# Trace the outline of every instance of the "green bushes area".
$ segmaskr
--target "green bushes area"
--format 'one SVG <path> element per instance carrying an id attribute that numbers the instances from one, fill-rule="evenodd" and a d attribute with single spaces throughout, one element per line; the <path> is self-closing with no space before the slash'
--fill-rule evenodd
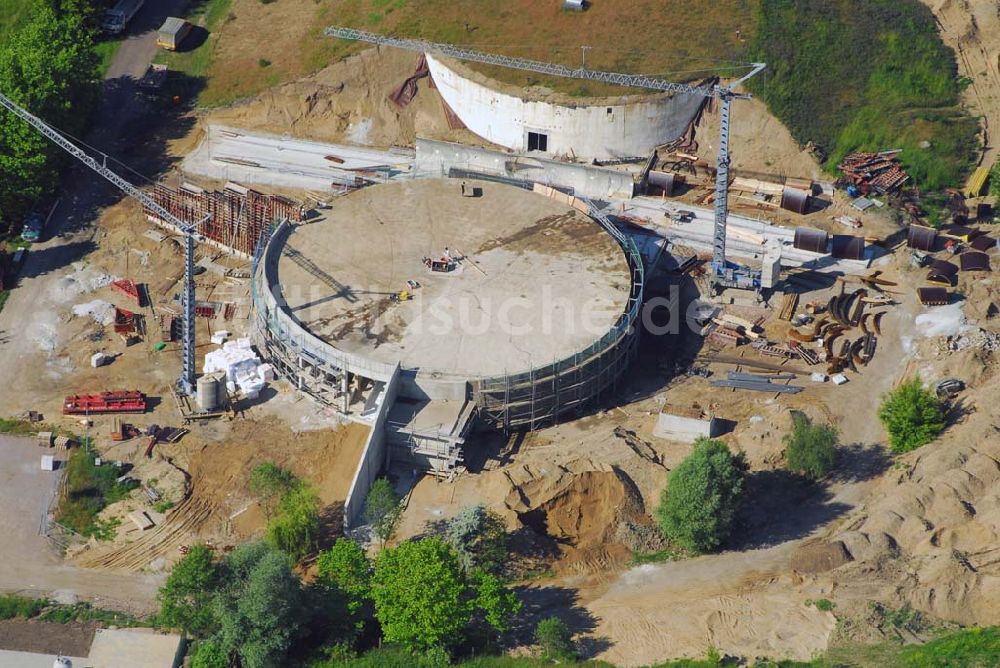
<path id="1" fill-rule="evenodd" d="M 836 429 L 829 425 L 815 425 L 805 414 L 796 411 L 792 413 L 793 423 L 793 431 L 784 436 L 786 466 L 789 470 L 819 481 L 828 474 L 834 466 L 839 438 Z"/>
<path id="2" fill-rule="evenodd" d="M 960 184 L 970 170 L 976 145 L 977 122 L 958 107 L 963 83 L 958 77 L 954 53 L 938 38 L 932 12 L 919 0 L 762 0 L 758 8 L 757 30 L 750 49 L 753 58 L 768 63 L 768 72 L 750 83 L 801 144 L 813 141 L 828 153 L 826 168 L 833 170 L 843 156 L 853 151 L 902 149 L 900 160 L 917 185 L 927 190 Z"/>
<path id="3" fill-rule="evenodd" d="M 19 618 L 27 619 L 35 617 L 40 613 L 45 606 L 45 601 L 10 595 L 0 595 L 0 620 Z"/>
<path id="4" fill-rule="evenodd" d="M 692 451 L 669 475 L 667 487 L 662 491 L 660 503 L 656 509 L 656 518 L 663 533 L 672 543 L 694 554 L 715 551 L 729 536 L 738 510 L 743 500 L 744 482 L 747 466 L 743 455 L 733 455 L 723 441 L 701 438 L 696 442 Z"/>
<path id="5" fill-rule="evenodd" d="M 56 519 L 61 524 L 84 536 L 106 540 L 112 538 L 117 527 L 117 522 L 103 522 L 97 516 L 105 507 L 126 497 L 139 484 L 133 481 L 124 484 L 116 482 L 120 474 L 118 468 L 108 465 L 96 466 L 94 456 L 83 448 L 77 448 L 72 451 L 67 463 L 66 478 L 66 489 L 60 501 Z"/>
<path id="6" fill-rule="evenodd" d="M 931 442 L 945 429 L 945 406 L 932 392 L 924 388 L 919 378 L 914 377 L 883 396 L 878 413 L 879 418 L 888 433 L 891 449 L 897 453 L 905 453 Z"/>
<path id="7" fill-rule="evenodd" d="M 19 619 L 36 619 L 40 621 L 57 623 L 86 622 L 98 622 L 109 626 L 126 627 L 151 626 L 150 621 L 134 617 L 127 614 L 95 608 L 88 603 L 59 604 L 44 598 L 36 599 L 15 595 L 0 595 L 0 620 Z"/>

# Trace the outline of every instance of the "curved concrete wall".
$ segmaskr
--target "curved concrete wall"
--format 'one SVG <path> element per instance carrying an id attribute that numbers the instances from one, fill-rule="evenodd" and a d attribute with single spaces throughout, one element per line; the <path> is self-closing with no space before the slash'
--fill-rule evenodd
<path id="1" fill-rule="evenodd" d="M 557 155 L 573 155 L 587 159 L 607 159 L 648 156 L 656 146 L 679 137 L 697 112 L 704 99 L 696 95 L 654 95 L 629 103 L 613 105 L 563 105 L 540 101 L 525 100 L 520 97 L 498 91 L 460 74 L 435 56 L 428 54 L 427 59 L 434 82 L 445 101 L 471 131 L 491 142 L 518 151 L 528 151 L 528 132 L 539 132 L 547 135 L 547 153 Z"/>

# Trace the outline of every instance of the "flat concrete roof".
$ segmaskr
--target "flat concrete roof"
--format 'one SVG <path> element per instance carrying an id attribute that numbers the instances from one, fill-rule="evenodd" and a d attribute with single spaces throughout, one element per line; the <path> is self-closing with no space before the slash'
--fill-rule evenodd
<path id="1" fill-rule="evenodd" d="M 512 186 L 468 180 L 467 187 L 481 189 L 480 197 L 463 197 L 458 179 L 414 179 L 370 187 L 335 200 L 321 220 L 297 227 L 287 238 L 278 267 L 279 288 L 292 316 L 315 335 L 348 352 L 382 362 L 470 378 L 515 373 L 563 359 L 587 348 L 611 329 L 627 305 L 631 279 L 625 255 L 616 242 L 591 218 L 546 196 Z M 461 261 L 452 273 L 434 273 L 423 265 L 422 258 L 441 259 L 447 247 Z M 408 289 L 415 299 L 395 304 L 390 296 Z M 410 291 L 407 280 L 417 281 L 422 287 Z"/>
<path id="2" fill-rule="evenodd" d="M 150 629 L 135 628 L 137 629 L 97 629 L 86 665 L 95 668 L 114 668 L 126 666 L 130 668 L 173 668 L 180 665 L 179 654 L 181 639 L 179 635 L 160 633 Z M 81 665 L 74 662 L 74 666 Z"/>

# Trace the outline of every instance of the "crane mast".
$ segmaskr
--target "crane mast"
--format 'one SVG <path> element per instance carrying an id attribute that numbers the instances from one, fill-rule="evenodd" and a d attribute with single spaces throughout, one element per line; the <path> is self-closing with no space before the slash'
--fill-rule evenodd
<path id="1" fill-rule="evenodd" d="M 18 105 L 0 92 L 0 105 L 26 122 L 51 141 L 124 192 L 158 215 L 161 219 L 183 231 L 185 238 L 185 259 L 184 286 L 182 294 L 182 350 L 182 372 L 179 382 L 180 388 L 187 394 L 193 394 L 195 379 L 195 338 L 194 315 L 195 290 L 194 285 L 194 235 L 198 224 L 181 221 L 144 192 L 127 181 L 85 152 L 49 125 Z"/>
<path id="2" fill-rule="evenodd" d="M 726 231 L 728 212 L 728 195 L 730 158 L 729 147 L 731 105 L 734 99 L 750 99 L 750 94 L 736 94 L 735 88 L 766 68 L 765 63 L 752 63 L 750 72 L 739 79 L 724 86 L 719 84 L 698 86 L 677 83 L 643 75 L 636 75 L 587 69 L 583 66 L 576 68 L 545 62 L 481 52 L 452 45 L 412 39 L 395 38 L 345 27 L 331 26 L 324 30 L 325 36 L 360 41 L 418 52 L 435 54 L 459 59 L 566 78 L 582 79 L 629 87 L 645 88 L 651 90 L 716 98 L 720 100 L 720 137 L 716 171 L 712 269 L 710 276 L 712 287 L 717 290 L 727 287 L 760 289 L 760 273 L 746 267 L 730 266 L 726 259 Z"/>

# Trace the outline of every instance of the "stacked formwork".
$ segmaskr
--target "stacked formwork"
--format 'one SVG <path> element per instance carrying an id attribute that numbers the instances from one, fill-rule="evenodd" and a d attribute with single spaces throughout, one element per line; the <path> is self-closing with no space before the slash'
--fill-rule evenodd
<path id="1" fill-rule="evenodd" d="M 302 221 L 304 217 L 303 207 L 293 200 L 279 195 L 266 194 L 232 183 L 227 184 L 222 191 L 208 191 L 193 185 L 184 183 L 177 189 L 158 183 L 151 194 L 157 203 L 179 219 L 198 223 L 198 234 L 240 255 L 251 258 L 261 236 L 271 223 L 276 220 Z M 170 227 L 149 209 L 144 211 L 150 220 L 158 224 Z"/>

